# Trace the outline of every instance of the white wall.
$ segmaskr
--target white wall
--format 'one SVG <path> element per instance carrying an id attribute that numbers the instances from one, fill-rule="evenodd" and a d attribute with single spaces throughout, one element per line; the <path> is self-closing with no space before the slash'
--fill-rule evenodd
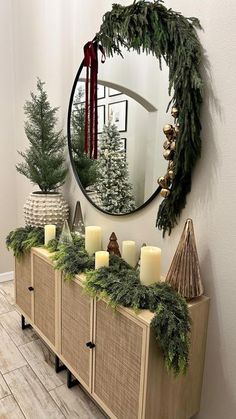
<path id="1" fill-rule="evenodd" d="M 1 55 L 0 78 L 0 151 L 1 160 L 0 165 L 0 190 L 1 194 L 0 201 L 0 273 L 8 272 L 12 270 L 13 262 L 12 256 L 7 250 L 5 244 L 5 239 L 10 230 L 16 228 L 16 193 L 15 182 L 16 178 L 14 165 L 15 159 L 14 128 L 15 119 L 13 109 L 14 100 L 13 81 L 13 69 L 12 32 L 12 24 L 11 20 L 12 12 L 12 1 L 0 2 L 0 47 Z"/>
<path id="2" fill-rule="evenodd" d="M 202 158 L 194 171 L 192 192 L 188 199 L 187 207 L 183 212 L 178 226 L 169 237 L 162 239 L 161 233 L 155 227 L 156 214 L 160 199 L 159 197 L 143 211 L 131 216 L 119 217 L 106 216 L 94 209 L 85 199 L 74 181 L 71 172 L 65 189 L 65 193 L 74 207 L 76 199 L 81 199 L 86 223 L 102 225 L 105 245 L 111 232 L 115 231 L 120 242 L 127 238 L 136 240 L 140 246 L 144 241 L 163 248 L 163 273 L 167 270 L 176 247 L 186 218 L 193 217 L 203 279 L 207 293 L 211 298 L 211 306 L 201 413 L 196 418 L 201 419 L 234 419 L 236 408 L 236 360 L 235 356 L 236 336 L 234 330 L 236 286 L 235 276 L 236 266 L 235 260 L 236 236 L 235 160 L 236 146 L 234 130 L 236 91 L 235 75 L 236 71 L 236 34 L 235 30 L 236 4 L 233 0 L 224 2 L 217 0 L 208 0 L 196 2 L 167 0 L 168 6 L 181 11 L 185 16 L 198 16 L 205 30 L 200 35 L 204 51 L 205 102 L 202 111 L 203 129 L 202 133 L 203 147 Z M 22 148 L 26 143 L 23 130 L 23 117 L 22 106 L 31 89 L 35 86 L 35 79 L 38 75 L 47 82 L 49 97 L 54 105 L 61 105 L 61 121 L 65 126 L 67 108 L 72 82 L 82 58 L 82 48 L 86 41 L 92 39 L 100 24 L 103 13 L 112 7 L 112 0 L 95 1 L 67 0 L 20 0 L 13 0 L 14 10 L 15 104 L 16 119 L 14 124 L 17 148 Z M 22 207 L 31 186 L 24 178 L 17 176 L 17 195 L 18 203 L 16 211 L 19 224 L 22 224 Z M 4 100 L 9 101 L 9 88 L 3 91 Z M 9 129 L 5 125 L 5 134 Z M 130 3 L 123 0 L 122 4 Z"/>

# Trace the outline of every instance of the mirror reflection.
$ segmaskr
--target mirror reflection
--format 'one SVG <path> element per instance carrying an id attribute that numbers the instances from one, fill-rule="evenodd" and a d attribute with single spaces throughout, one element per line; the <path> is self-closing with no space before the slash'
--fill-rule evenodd
<path id="1" fill-rule="evenodd" d="M 142 100 L 132 92 L 132 98 L 126 89 L 108 82 L 99 80 L 97 92 L 97 112 L 98 116 L 97 127 L 97 147 L 98 151 L 97 159 L 92 158 L 85 150 L 85 115 L 86 111 L 85 102 L 85 81 L 83 69 L 74 89 L 70 118 L 70 138 L 71 156 L 73 160 L 73 167 L 76 172 L 83 191 L 93 204 L 103 211 L 116 215 L 127 214 L 142 207 L 157 190 L 157 178 L 159 173 L 155 173 L 152 163 L 156 148 L 156 142 L 160 140 L 156 132 L 157 118 L 157 110 L 149 104 L 149 108 L 144 99 Z"/>

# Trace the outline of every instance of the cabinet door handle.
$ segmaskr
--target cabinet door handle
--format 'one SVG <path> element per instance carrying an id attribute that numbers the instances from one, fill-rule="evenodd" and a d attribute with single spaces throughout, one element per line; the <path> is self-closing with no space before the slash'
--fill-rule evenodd
<path id="1" fill-rule="evenodd" d="M 95 346 L 95 344 L 94 343 L 90 341 L 91 342 L 87 342 L 86 345 L 89 349 L 93 349 Z"/>
<path id="2" fill-rule="evenodd" d="M 29 291 L 33 291 L 35 289 L 31 286 L 29 286 L 28 289 Z"/>

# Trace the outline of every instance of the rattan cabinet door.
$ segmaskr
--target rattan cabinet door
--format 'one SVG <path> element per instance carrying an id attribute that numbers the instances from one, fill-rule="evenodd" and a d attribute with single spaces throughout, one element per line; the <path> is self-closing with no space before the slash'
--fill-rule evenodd
<path id="1" fill-rule="evenodd" d="M 143 351 L 146 327 L 118 312 L 114 312 L 102 301 L 97 301 L 95 311 L 95 320 L 94 341 L 96 345 L 94 351 L 93 395 L 110 416 L 120 419 L 137 419 L 142 417 L 142 396 L 143 384 L 142 380 L 143 374 L 143 360 L 145 357 Z"/>
<path id="2" fill-rule="evenodd" d="M 62 356 L 71 368 L 72 373 L 75 373 L 78 377 L 80 381 L 88 391 L 91 391 L 91 372 L 92 352 L 86 345 L 86 343 L 91 341 L 92 335 L 92 310 L 93 300 L 83 292 L 83 288 L 78 281 L 65 282 L 62 278 L 62 305 L 61 320 L 62 324 L 61 333 L 61 340 Z"/>
<path id="3" fill-rule="evenodd" d="M 15 261 L 15 293 L 16 303 L 25 315 L 30 319 L 32 318 L 32 314 L 31 310 L 32 306 L 31 302 L 32 298 L 31 297 L 31 293 L 28 288 L 31 286 L 31 257 L 30 253 L 28 253 L 18 260 L 17 258 Z"/>
<path id="4" fill-rule="evenodd" d="M 33 276 L 34 298 L 34 324 L 40 331 L 49 341 L 55 347 L 55 277 L 56 273 L 51 263 L 40 257 L 33 253 Z"/>

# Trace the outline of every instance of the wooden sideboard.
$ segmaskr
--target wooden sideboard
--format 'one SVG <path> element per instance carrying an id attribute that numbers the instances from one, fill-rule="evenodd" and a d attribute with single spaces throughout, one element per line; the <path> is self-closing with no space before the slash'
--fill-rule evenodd
<path id="1" fill-rule="evenodd" d="M 125 419 L 189 419 L 199 411 L 204 364 L 209 304 L 209 298 L 204 296 L 190 303 L 189 308 L 192 320 L 190 363 L 187 374 L 176 378 L 166 371 L 161 353 L 150 326 L 154 314 L 147 310 L 142 310 L 137 314 L 131 309 L 120 307 L 114 312 L 104 301 L 89 297 L 83 290 L 84 276 L 76 276 L 71 282 L 65 282 L 60 272 L 56 271 L 47 251 L 40 248 L 33 248 L 30 254 L 23 257 L 20 261 L 16 261 L 15 283 L 16 303 L 19 310 L 40 336 L 110 418 Z"/>

